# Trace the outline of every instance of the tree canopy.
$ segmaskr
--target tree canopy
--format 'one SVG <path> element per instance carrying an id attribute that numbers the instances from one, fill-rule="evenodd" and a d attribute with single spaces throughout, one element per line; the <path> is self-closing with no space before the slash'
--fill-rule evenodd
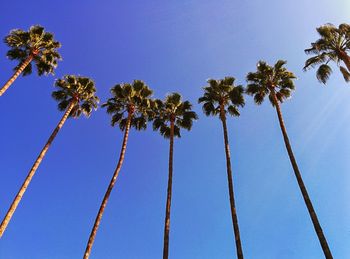
<path id="1" fill-rule="evenodd" d="M 90 78 L 86 77 L 71 75 L 67 75 L 60 79 L 56 80 L 55 85 L 59 90 L 52 92 L 52 97 L 59 102 L 58 105 L 58 109 L 63 112 L 74 101 L 74 106 L 70 114 L 71 117 L 78 118 L 82 113 L 87 117 L 89 117 L 92 111 L 97 109 L 99 101 L 99 99 L 96 95 L 96 88 L 94 82 Z"/>
<path id="2" fill-rule="evenodd" d="M 152 101 L 151 97 L 153 92 L 143 81 L 139 80 L 135 80 L 131 83 L 116 84 L 110 91 L 113 97 L 108 99 L 102 106 L 107 108 L 107 113 L 112 115 L 111 121 L 111 125 L 119 124 L 120 129 L 124 130 L 126 126 L 129 114 L 130 114 L 131 118 L 131 126 L 138 130 L 143 130 L 147 128 L 147 123 L 152 115 Z"/>
<path id="3" fill-rule="evenodd" d="M 274 101 L 273 94 L 275 94 L 278 101 L 282 103 L 285 100 L 291 96 L 291 92 L 295 89 L 295 87 L 293 79 L 296 79 L 296 76 L 291 72 L 287 70 L 284 66 L 287 62 L 283 60 L 278 60 L 274 66 L 270 66 L 264 61 L 259 61 L 257 65 L 257 71 L 248 73 L 246 79 L 248 83 L 246 93 L 253 96 L 255 103 L 259 105 L 263 102 L 267 94 L 270 101 L 273 106 L 275 105 Z"/>
<path id="4" fill-rule="evenodd" d="M 153 129 L 160 132 L 163 137 L 168 138 L 170 137 L 170 123 L 173 122 L 174 124 L 174 137 L 181 137 L 180 129 L 182 128 L 187 130 L 191 130 L 193 123 L 193 121 L 198 119 L 197 115 L 192 109 L 192 104 L 188 101 L 182 101 L 182 97 L 178 92 L 167 95 L 164 102 L 159 99 L 155 100 L 156 105 L 155 106 L 156 111 L 154 117 L 153 125 Z"/>
<path id="5" fill-rule="evenodd" d="M 324 84 L 326 83 L 332 72 L 332 68 L 328 65 L 331 61 L 335 62 L 339 68 L 346 82 L 350 82 L 350 74 L 349 67 L 345 67 L 340 65 L 340 61 L 349 62 L 350 65 L 350 61 L 347 53 L 350 49 L 350 25 L 343 23 L 336 27 L 332 24 L 328 24 L 321 26 L 316 29 L 320 37 L 317 41 L 311 43 L 311 47 L 305 50 L 306 55 L 307 54 L 315 55 L 305 61 L 304 71 L 318 66 L 316 74 L 317 79 Z"/>
<path id="6" fill-rule="evenodd" d="M 202 107 L 203 111 L 207 116 L 220 114 L 221 109 L 223 109 L 224 114 L 228 113 L 232 116 L 240 116 L 239 107 L 243 107 L 245 105 L 244 96 L 243 98 L 244 89 L 242 85 L 235 86 L 235 77 L 226 77 L 223 79 L 218 80 L 210 79 L 207 81 L 209 85 L 203 88 L 204 92 L 204 95 L 198 99 L 198 103 L 203 103 Z"/>
<path id="7" fill-rule="evenodd" d="M 9 35 L 4 38 L 4 42 L 11 48 L 7 53 L 7 57 L 11 60 L 18 60 L 19 64 L 13 70 L 17 70 L 26 59 L 31 55 L 36 66 L 38 75 L 49 74 L 54 74 L 54 69 L 56 68 L 61 57 L 57 50 L 61 45 L 59 42 L 54 40 L 54 34 L 45 31 L 44 27 L 39 25 L 35 25 L 30 27 L 29 31 L 24 31 L 20 29 L 15 29 L 10 31 Z M 33 68 L 31 63 L 26 66 L 23 72 L 23 76 L 31 74 Z"/>

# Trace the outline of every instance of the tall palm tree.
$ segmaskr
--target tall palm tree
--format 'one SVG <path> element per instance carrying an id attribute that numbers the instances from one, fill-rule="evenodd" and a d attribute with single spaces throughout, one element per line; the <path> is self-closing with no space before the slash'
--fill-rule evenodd
<path id="1" fill-rule="evenodd" d="M 332 72 L 332 68 L 328 65 L 330 61 L 334 61 L 338 66 L 346 82 L 350 82 L 350 59 L 349 55 L 350 47 L 350 24 L 340 24 L 338 28 L 331 24 L 327 24 L 320 27 L 316 29 L 320 36 L 318 40 L 311 44 L 311 48 L 305 50 L 305 54 L 313 54 L 314 56 L 306 60 L 304 68 L 304 72 L 308 69 L 319 65 L 316 75 L 317 79 L 321 82 L 325 84 L 329 77 Z M 342 62 L 345 64 L 345 67 L 339 64 Z"/>
<path id="2" fill-rule="evenodd" d="M 286 61 L 278 60 L 274 66 L 269 66 L 265 61 L 259 61 L 257 65 L 257 71 L 248 73 L 247 77 L 246 77 L 248 84 L 246 91 L 248 94 L 254 96 L 255 103 L 259 105 L 263 102 L 266 95 L 268 95 L 270 102 L 276 109 L 277 115 L 287 151 L 296 177 L 300 189 L 309 213 L 315 230 L 324 253 L 325 257 L 329 259 L 333 258 L 326 239 L 324 235 L 306 188 L 304 183 L 295 158 L 292 149 L 283 120 L 280 104 L 285 100 L 291 96 L 291 91 L 295 88 L 293 80 L 296 78 L 294 74 L 285 68 Z"/>
<path id="3" fill-rule="evenodd" d="M 18 29 L 13 30 L 4 38 L 4 42 L 11 48 L 7 53 L 7 57 L 11 60 L 18 60 L 19 64 L 14 68 L 15 72 L 13 75 L 0 90 L 0 97 L 6 91 L 21 73 L 25 76 L 32 73 L 32 61 L 34 62 L 37 68 L 37 72 L 39 76 L 46 74 L 53 74 L 59 60 L 61 60 L 61 57 L 57 50 L 61 45 L 59 42 L 55 41 L 52 33 L 46 32 L 44 28 L 39 25 L 31 26 L 28 32 Z"/>
<path id="4" fill-rule="evenodd" d="M 68 117 L 77 118 L 82 114 L 89 117 L 93 109 L 97 109 L 98 98 L 95 94 L 96 90 L 94 82 L 90 78 L 71 75 L 67 75 L 62 79 L 56 80 L 55 85 L 59 90 L 52 92 L 52 97 L 59 102 L 57 107 L 61 111 L 65 111 L 63 116 L 54 130 L 34 163 L 25 180 L 12 203 L 0 226 L 0 237 L 2 236 L 10 220 L 23 196 L 35 173 L 56 136 L 66 121 Z"/>
<path id="5" fill-rule="evenodd" d="M 167 259 L 169 252 L 169 242 L 170 220 L 171 199 L 172 193 L 173 162 L 173 155 L 174 137 L 181 137 L 180 128 L 185 129 L 189 131 L 192 127 L 193 121 L 197 119 L 197 116 L 195 112 L 191 110 L 192 106 L 189 101 L 182 101 L 181 95 L 177 93 L 172 93 L 166 97 L 164 103 L 160 100 L 155 100 L 156 106 L 156 115 L 154 116 L 153 127 L 154 130 L 159 130 L 160 134 L 164 137 L 170 140 L 169 157 L 169 165 L 168 180 L 167 195 L 166 210 L 164 230 L 163 259 Z"/>
<path id="6" fill-rule="evenodd" d="M 199 103 L 203 103 L 203 111 L 206 116 L 219 116 L 222 123 L 224 138 L 228 182 L 230 206 L 231 208 L 231 214 L 235 238 L 237 258 L 243 259 L 243 254 L 240 235 L 235 203 L 231 164 L 230 151 L 229 144 L 226 121 L 226 115 L 236 116 L 240 115 L 238 108 L 245 105 L 243 94 L 244 90 L 241 85 L 235 86 L 235 78 L 231 77 L 225 77 L 224 79 L 218 80 L 210 79 L 208 80 L 209 86 L 204 87 L 204 94 L 198 101 Z"/>
<path id="7" fill-rule="evenodd" d="M 115 85 L 111 90 L 112 98 L 108 99 L 102 106 L 107 108 L 107 113 L 112 115 L 111 122 L 112 126 L 119 124 L 120 129 L 124 132 L 124 136 L 118 163 L 104 196 L 94 223 L 94 225 L 90 234 L 86 249 L 84 255 L 84 259 L 89 258 L 94 240 L 110 195 L 115 184 L 123 163 L 126 150 L 129 133 L 131 126 L 137 130 L 142 130 L 146 129 L 149 116 L 152 115 L 152 100 L 150 99 L 153 92 L 143 81 L 136 80 L 131 84 L 128 83 Z"/>

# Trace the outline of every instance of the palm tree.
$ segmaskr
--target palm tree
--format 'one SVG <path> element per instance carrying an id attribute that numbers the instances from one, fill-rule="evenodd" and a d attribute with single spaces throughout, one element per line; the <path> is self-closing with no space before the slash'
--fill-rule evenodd
<path id="1" fill-rule="evenodd" d="M 316 55 L 306 60 L 304 68 L 304 72 L 308 69 L 319 65 L 316 75 L 317 79 L 321 82 L 325 84 L 329 77 L 332 72 L 332 68 L 328 65 L 330 61 L 334 61 L 338 66 L 346 82 L 350 82 L 350 58 L 348 53 L 350 50 L 350 24 L 340 24 L 338 28 L 331 24 L 327 24 L 317 28 L 317 32 L 319 33 L 320 37 L 317 41 L 311 44 L 311 48 L 305 50 L 305 54 L 311 54 Z M 342 62 L 344 63 L 346 67 L 339 64 Z"/>
<path id="2" fill-rule="evenodd" d="M 236 116 L 240 115 L 238 108 L 245 105 L 243 94 L 244 90 L 241 85 L 236 86 L 234 83 L 236 78 L 230 77 L 225 77 L 224 79 L 218 80 L 210 79 L 208 80 L 209 86 L 204 87 L 204 95 L 199 98 L 198 102 L 203 104 L 203 111 L 206 116 L 214 116 L 218 115 L 222 123 L 223 128 L 225 148 L 229 195 L 231 214 L 235 238 L 237 258 L 243 259 L 243 254 L 240 235 L 235 203 L 232 175 L 230 152 L 229 144 L 226 121 L 226 115 Z"/>
<path id="3" fill-rule="evenodd" d="M 4 42 L 11 48 L 7 53 L 7 57 L 11 60 L 18 60 L 19 64 L 14 68 L 15 72 L 13 75 L 0 90 L 0 97 L 6 91 L 21 73 L 25 76 L 32 73 L 32 62 L 33 60 L 37 68 L 37 72 L 39 76 L 43 75 L 52 74 L 57 66 L 57 61 L 62 59 L 57 50 L 61 45 L 59 42 L 55 41 L 52 33 L 46 32 L 44 28 L 39 25 L 31 26 L 28 32 L 20 29 L 11 30 L 9 35 L 5 37 Z"/>
<path id="4" fill-rule="evenodd" d="M 285 100 L 291 96 L 291 91 L 295 88 L 293 80 L 296 78 L 294 74 L 285 68 L 286 61 L 280 60 L 279 59 L 273 67 L 268 65 L 265 61 L 259 61 L 257 65 L 257 71 L 249 73 L 246 78 L 248 83 L 247 90 L 246 89 L 247 94 L 254 96 L 255 103 L 259 105 L 263 102 L 266 95 L 268 95 L 270 102 L 276 109 L 277 115 L 287 151 L 296 177 L 300 189 L 309 213 L 315 230 L 324 253 L 325 257 L 329 259 L 333 258 L 326 239 L 324 235 L 306 188 L 304 183 L 295 158 L 290 143 L 284 123 L 280 106 Z"/>
<path id="5" fill-rule="evenodd" d="M 20 189 L 12 203 L 0 226 L 0 237 L 2 236 L 10 220 L 23 196 L 35 173 L 56 136 L 66 121 L 68 117 L 78 118 L 82 113 L 88 118 L 94 108 L 96 110 L 99 99 L 95 94 L 96 90 L 94 82 L 90 78 L 71 75 L 67 75 L 62 79 L 56 80 L 55 85 L 59 90 L 52 92 L 52 97 L 59 102 L 58 105 L 58 109 L 65 112 L 63 116 L 49 138 L 33 165 Z"/>
<path id="6" fill-rule="evenodd" d="M 169 242 L 170 220 L 171 199 L 172 193 L 172 186 L 173 164 L 173 153 L 174 137 L 181 137 L 180 128 L 185 129 L 189 131 L 192 127 L 193 121 L 197 119 L 197 116 L 195 112 L 191 110 L 192 106 L 189 101 L 182 101 L 181 95 L 177 93 L 172 93 L 166 97 L 164 103 L 160 100 L 155 100 L 156 106 L 156 113 L 154 117 L 153 126 L 153 130 L 159 130 L 160 134 L 164 137 L 170 140 L 169 157 L 169 165 L 166 210 L 164 232 L 163 259 L 167 259 L 169 252 Z"/>
<path id="7" fill-rule="evenodd" d="M 108 99 L 102 106 L 107 108 L 107 113 L 112 115 L 111 122 L 112 126 L 119 124 L 120 129 L 124 132 L 124 136 L 118 163 L 103 199 L 94 223 L 94 225 L 90 234 L 86 249 L 84 255 L 84 259 L 89 258 L 94 240 L 110 195 L 115 184 L 124 160 L 130 128 L 132 127 L 138 130 L 142 130 L 146 129 L 149 117 L 152 113 L 151 107 L 153 102 L 150 98 L 153 92 L 143 81 L 136 80 L 131 84 L 128 83 L 115 85 L 111 90 L 112 98 Z"/>

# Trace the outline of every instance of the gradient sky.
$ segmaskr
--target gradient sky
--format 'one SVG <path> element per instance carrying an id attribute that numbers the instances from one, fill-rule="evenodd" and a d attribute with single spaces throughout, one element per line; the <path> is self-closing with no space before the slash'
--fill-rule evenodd
<path id="1" fill-rule="evenodd" d="M 98 1 L 22 1 L 1 2 L 0 36 L 4 37 L 13 28 L 27 29 L 34 24 L 41 24 L 63 44 L 60 52 L 63 56 L 55 75 L 41 78 L 34 74 L 24 78 L 19 78 L 0 100 L 0 217 L 4 216 L 13 198 L 40 150 L 62 115 L 51 97 L 54 79 L 70 73 L 88 76 L 95 80 L 101 101 L 109 97 L 109 89 L 116 83 L 142 79 L 155 91 L 155 97 L 162 98 L 168 93 L 177 91 L 193 103 L 199 117 L 191 132 L 183 132 L 183 138 L 175 140 L 173 192 L 170 239 L 170 259 L 220 259 L 235 258 L 235 248 L 229 206 L 222 128 L 218 118 L 205 118 L 197 101 L 208 78 L 236 77 L 237 83 L 244 84 L 246 72 L 253 71 L 259 58 L 273 64 L 278 59 L 288 59 L 287 67 L 298 76 L 294 96 L 282 106 L 285 122 L 298 163 L 334 257 L 338 259 L 350 258 L 350 136 L 350 86 L 346 84 L 335 68 L 326 88 L 316 80 L 315 70 L 305 73 L 301 70 L 307 56 L 302 52 L 317 38 L 316 27 L 329 22 L 337 24 L 350 21 L 350 3 L 346 0 L 297 0 L 291 1 L 269 0 L 184 0 L 162 1 L 158 0 Z M 88 119 L 69 119 L 57 137 L 37 172 L 0 243 L 0 259 L 60 259 L 81 258 L 101 200 L 117 163 L 122 137 L 121 130 L 110 127 L 110 119 L 101 108 Z M 248 96 L 246 106 L 241 112 L 241 117 L 228 120 L 237 208 L 244 254 L 246 259 L 317 259 L 324 257 L 301 195 L 286 152 L 275 112 L 268 101 L 257 107 Z M 153 259 L 162 256 L 168 157 L 168 142 L 150 128 L 144 132 L 131 131 L 125 162 L 103 217 L 90 258 Z M 7 48 L 3 42 L 0 46 L 0 81 L 4 83 L 9 77 L 15 64 L 5 58 Z"/>

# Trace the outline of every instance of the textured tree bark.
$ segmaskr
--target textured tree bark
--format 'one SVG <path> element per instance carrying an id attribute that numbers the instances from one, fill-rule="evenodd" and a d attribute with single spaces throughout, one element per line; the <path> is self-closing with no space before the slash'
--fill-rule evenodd
<path id="1" fill-rule="evenodd" d="M 174 133 L 174 120 L 171 120 L 170 129 L 170 137 L 169 158 L 169 168 L 168 183 L 167 192 L 166 213 L 165 217 L 164 236 L 163 255 L 163 259 L 168 259 L 169 249 L 169 242 L 170 222 L 170 214 L 171 204 L 172 188 L 172 184 L 173 164 L 173 153 Z"/>
<path id="2" fill-rule="evenodd" d="M 223 106 L 221 104 L 220 118 L 222 122 L 223 129 L 224 135 L 225 153 L 226 155 L 227 173 L 228 182 L 229 194 L 231 213 L 232 220 L 235 238 L 236 249 L 237 257 L 239 259 L 243 259 L 243 252 L 241 242 L 238 220 L 235 203 L 234 192 L 232 177 L 232 172 L 231 163 L 230 152 L 228 136 L 227 130 L 226 119 L 226 115 L 225 115 Z"/>
<path id="3" fill-rule="evenodd" d="M 300 172 L 295 158 L 292 149 L 287 133 L 284 123 L 280 106 L 275 93 L 273 89 L 271 92 L 275 103 L 276 110 L 278 117 L 280 126 L 283 136 L 286 148 L 293 168 L 297 181 L 310 216 L 315 230 L 322 248 L 324 254 L 326 259 L 331 259 L 333 258 L 325 236 L 324 235 L 311 201 L 304 183 Z"/>
<path id="4" fill-rule="evenodd" d="M 31 53 L 28 57 L 16 71 L 13 75 L 5 84 L 0 90 L 0 96 L 2 96 L 5 92 L 12 84 L 23 71 L 33 59 L 34 57 L 33 53 L 32 55 Z"/>
<path id="5" fill-rule="evenodd" d="M 0 226 L 0 237 L 2 236 L 8 224 L 24 194 L 34 175 L 37 169 L 42 161 L 50 146 L 55 138 L 57 134 L 64 124 L 68 117 L 71 111 L 76 103 L 76 101 L 72 101 L 58 124 L 53 132 L 49 138 L 47 142 L 37 158 L 25 180 L 16 196 L 11 205 Z"/>
<path id="6" fill-rule="evenodd" d="M 106 206 L 111 192 L 115 184 L 121 168 L 124 160 L 127 143 L 130 129 L 131 121 L 133 115 L 132 112 L 129 112 L 124 135 L 122 146 L 118 163 L 108 187 L 101 204 L 91 232 L 89 238 L 86 249 L 84 255 L 83 259 L 88 259 L 90 255 L 92 247 L 104 212 Z"/>

